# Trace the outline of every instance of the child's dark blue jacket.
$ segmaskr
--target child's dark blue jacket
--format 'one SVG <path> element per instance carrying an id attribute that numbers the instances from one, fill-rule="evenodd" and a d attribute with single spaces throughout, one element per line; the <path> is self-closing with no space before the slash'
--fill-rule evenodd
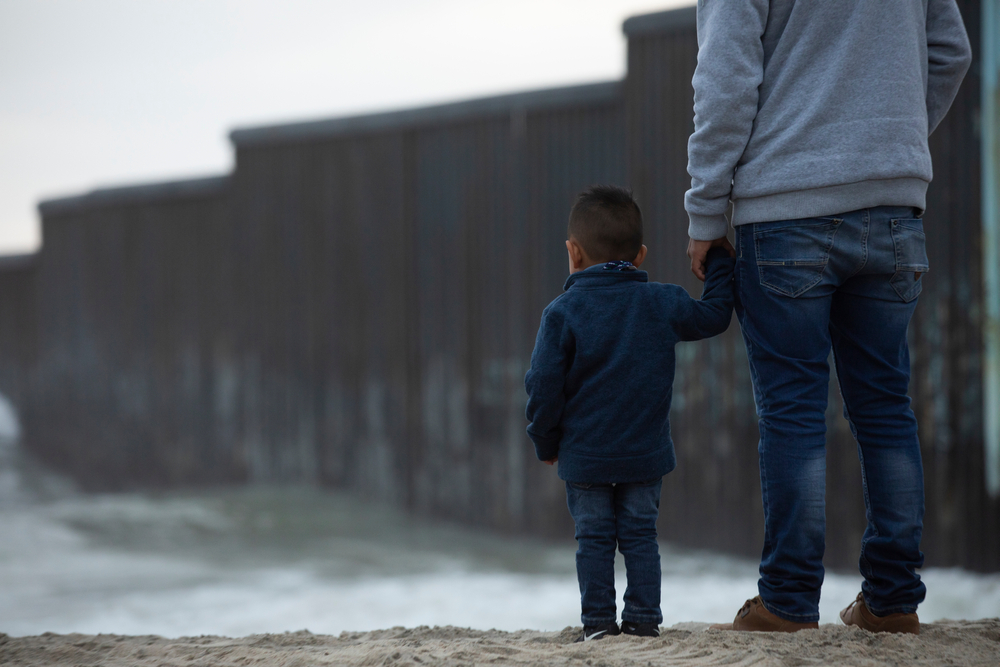
<path id="1" fill-rule="evenodd" d="M 694 300 L 678 285 L 647 282 L 646 271 L 607 270 L 603 264 L 569 275 L 562 294 L 544 310 L 525 384 L 529 399 L 527 404 L 528 434 L 534 442 L 538 459 L 545 461 L 558 457 L 558 477 L 575 483 L 628 483 L 652 479 L 670 472 L 676 465 L 670 432 L 669 415 L 675 366 L 674 344 L 714 336 L 728 329 L 733 307 L 733 261 L 721 248 L 710 251 L 702 299 Z"/>

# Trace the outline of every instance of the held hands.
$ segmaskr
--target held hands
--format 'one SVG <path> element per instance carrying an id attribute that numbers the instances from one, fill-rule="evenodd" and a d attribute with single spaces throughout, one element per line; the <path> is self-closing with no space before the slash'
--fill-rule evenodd
<path id="1" fill-rule="evenodd" d="M 723 247 L 729 253 L 730 257 L 735 257 L 735 249 L 726 236 L 710 241 L 701 241 L 690 239 L 687 251 L 688 258 L 691 258 L 691 271 L 700 281 L 704 282 L 705 278 L 705 266 L 707 254 L 712 247 Z"/>

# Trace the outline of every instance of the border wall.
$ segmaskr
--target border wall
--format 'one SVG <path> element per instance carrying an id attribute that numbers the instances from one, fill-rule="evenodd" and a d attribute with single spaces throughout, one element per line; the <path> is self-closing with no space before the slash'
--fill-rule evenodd
<path id="1" fill-rule="evenodd" d="M 411 112 L 233 132 L 238 167 L 234 181 L 234 206 L 249 243 L 243 266 L 264 268 L 245 279 L 257 295 L 255 320 L 262 321 L 255 361 L 272 381 L 261 407 L 262 476 L 269 476 L 291 452 L 298 452 L 299 474 L 437 515 L 501 528 L 545 530 L 552 520 L 565 524 L 562 515 L 534 509 L 553 505 L 559 492 L 530 461 L 523 428 L 523 379 L 541 310 L 560 290 L 564 276 L 563 221 L 576 193 L 589 183 L 625 180 L 620 83 L 610 83 L 509 96 Z"/>
<path id="2" fill-rule="evenodd" d="M 28 400 L 19 406 L 26 448 L 51 466 L 70 474 L 86 488 L 117 489 L 225 482 L 240 478 L 243 456 L 218 426 L 213 389 L 206 380 L 213 353 L 226 344 L 232 300 L 240 298 L 232 279 L 232 220 L 229 214 L 228 177 L 96 191 L 87 195 L 42 203 L 43 243 L 37 266 L 38 356 L 30 379 Z"/>
<path id="3" fill-rule="evenodd" d="M 552 469 L 537 463 L 525 433 L 523 381 L 542 308 L 560 292 L 565 277 L 564 224 L 575 193 L 595 182 L 631 185 L 645 213 L 651 277 L 701 290 L 688 270 L 683 194 L 687 187 L 686 143 L 693 126 L 690 82 L 697 56 L 693 7 L 628 20 L 628 73 L 624 81 L 531 92 L 391 113 L 235 130 L 236 168 L 228 177 L 102 191 L 42 204 L 43 248 L 29 269 L 0 269 L 0 391 L 10 392 L 25 427 L 25 446 L 48 464 L 71 473 L 88 488 L 107 490 L 253 482 L 311 482 L 346 489 L 419 512 L 498 530 L 550 536 L 572 535 L 561 484 Z M 936 171 L 926 215 L 931 268 L 911 332 L 914 407 L 920 421 L 927 487 L 926 551 L 929 564 L 1000 570 L 1000 503 L 986 494 L 983 475 L 982 310 L 977 115 L 980 86 L 974 65 L 949 116 L 931 139 Z M 757 556 L 763 527 L 756 459 L 756 420 L 742 340 L 735 321 L 725 336 L 679 347 L 673 418 L 679 466 L 665 481 L 660 534 L 669 541 Z M 833 378 L 829 414 L 827 565 L 853 568 L 865 523 L 859 467 Z M 960 2 L 978 58 L 978 2 Z"/>
<path id="4" fill-rule="evenodd" d="M 28 404 L 28 384 L 31 371 L 38 359 L 38 319 L 36 286 L 38 255 L 27 254 L 0 257 L 0 391 L 16 406 Z"/>

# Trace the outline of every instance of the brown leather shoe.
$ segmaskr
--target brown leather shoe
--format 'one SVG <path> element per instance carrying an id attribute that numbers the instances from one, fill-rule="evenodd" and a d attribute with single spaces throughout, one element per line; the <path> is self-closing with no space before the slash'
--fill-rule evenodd
<path id="1" fill-rule="evenodd" d="M 863 594 L 859 593 L 857 597 L 850 605 L 840 612 L 840 617 L 846 626 L 856 626 L 874 633 L 881 632 L 920 634 L 919 616 L 915 613 L 894 613 L 883 616 L 877 616 L 871 612 L 863 598 Z"/>
<path id="2" fill-rule="evenodd" d="M 766 609 L 760 597 L 758 596 L 747 601 L 737 614 L 732 624 L 722 624 L 710 625 L 711 629 L 745 631 L 785 632 L 794 632 L 805 629 L 818 629 L 818 622 L 802 623 L 786 620 L 777 616 Z"/>

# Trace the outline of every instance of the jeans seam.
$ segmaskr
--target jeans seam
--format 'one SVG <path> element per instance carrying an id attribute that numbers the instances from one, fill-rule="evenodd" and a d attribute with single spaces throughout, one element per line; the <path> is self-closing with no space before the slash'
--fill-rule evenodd
<path id="1" fill-rule="evenodd" d="M 834 361 L 837 372 L 838 385 L 844 404 L 844 411 L 857 445 L 862 477 L 863 494 L 866 506 L 866 517 L 873 529 L 874 534 L 872 538 L 879 536 L 878 526 L 875 520 L 869 493 L 866 465 L 863 449 L 858 435 L 857 428 L 850 416 L 848 400 L 845 394 L 838 355 L 834 349 Z M 870 580 L 873 574 L 873 569 L 866 555 L 866 547 L 871 538 L 863 537 L 860 546 L 860 565 L 861 573 L 865 580 Z"/>
<path id="2" fill-rule="evenodd" d="M 759 455 L 761 459 L 760 466 L 760 473 L 762 485 L 762 499 L 765 517 L 765 538 L 766 544 L 773 548 L 774 540 L 767 519 L 769 515 L 768 506 L 769 508 L 769 494 L 767 490 L 767 477 L 766 466 L 763 460 L 763 455 Z M 763 433 L 760 438 L 763 440 Z"/>
<path id="3" fill-rule="evenodd" d="M 753 344 L 752 339 L 744 330 L 744 338 L 752 384 L 755 388 L 760 386 L 759 379 L 753 360 Z M 765 514 L 765 539 L 767 543 L 773 543 L 771 537 L 766 519 L 767 513 L 767 497 L 766 473 L 764 465 L 760 465 L 760 472 L 762 479 L 762 500 L 763 510 Z M 739 295 L 741 302 L 746 303 L 745 295 L 746 285 L 746 276 L 744 268 L 744 262 L 740 262 L 739 267 L 740 278 L 739 283 Z M 761 405 L 755 405 L 759 418 L 761 410 Z M 760 433 L 760 438 L 763 442 L 763 433 Z M 754 389 L 755 403 L 757 393 Z M 744 244 L 741 241 L 741 251 Z"/>
<path id="4" fill-rule="evenodd" d="M 864 269 L 867 264 L 868 254 L 868 246 L 867 244 L 870 233 L 870 217 L 868 211 L 866 210 L 864 218 L 864 222 L 861 242 L 862 248 L 862 260 L 860 265 L 856 271 L 852 275 L 852 277 Z"/>

